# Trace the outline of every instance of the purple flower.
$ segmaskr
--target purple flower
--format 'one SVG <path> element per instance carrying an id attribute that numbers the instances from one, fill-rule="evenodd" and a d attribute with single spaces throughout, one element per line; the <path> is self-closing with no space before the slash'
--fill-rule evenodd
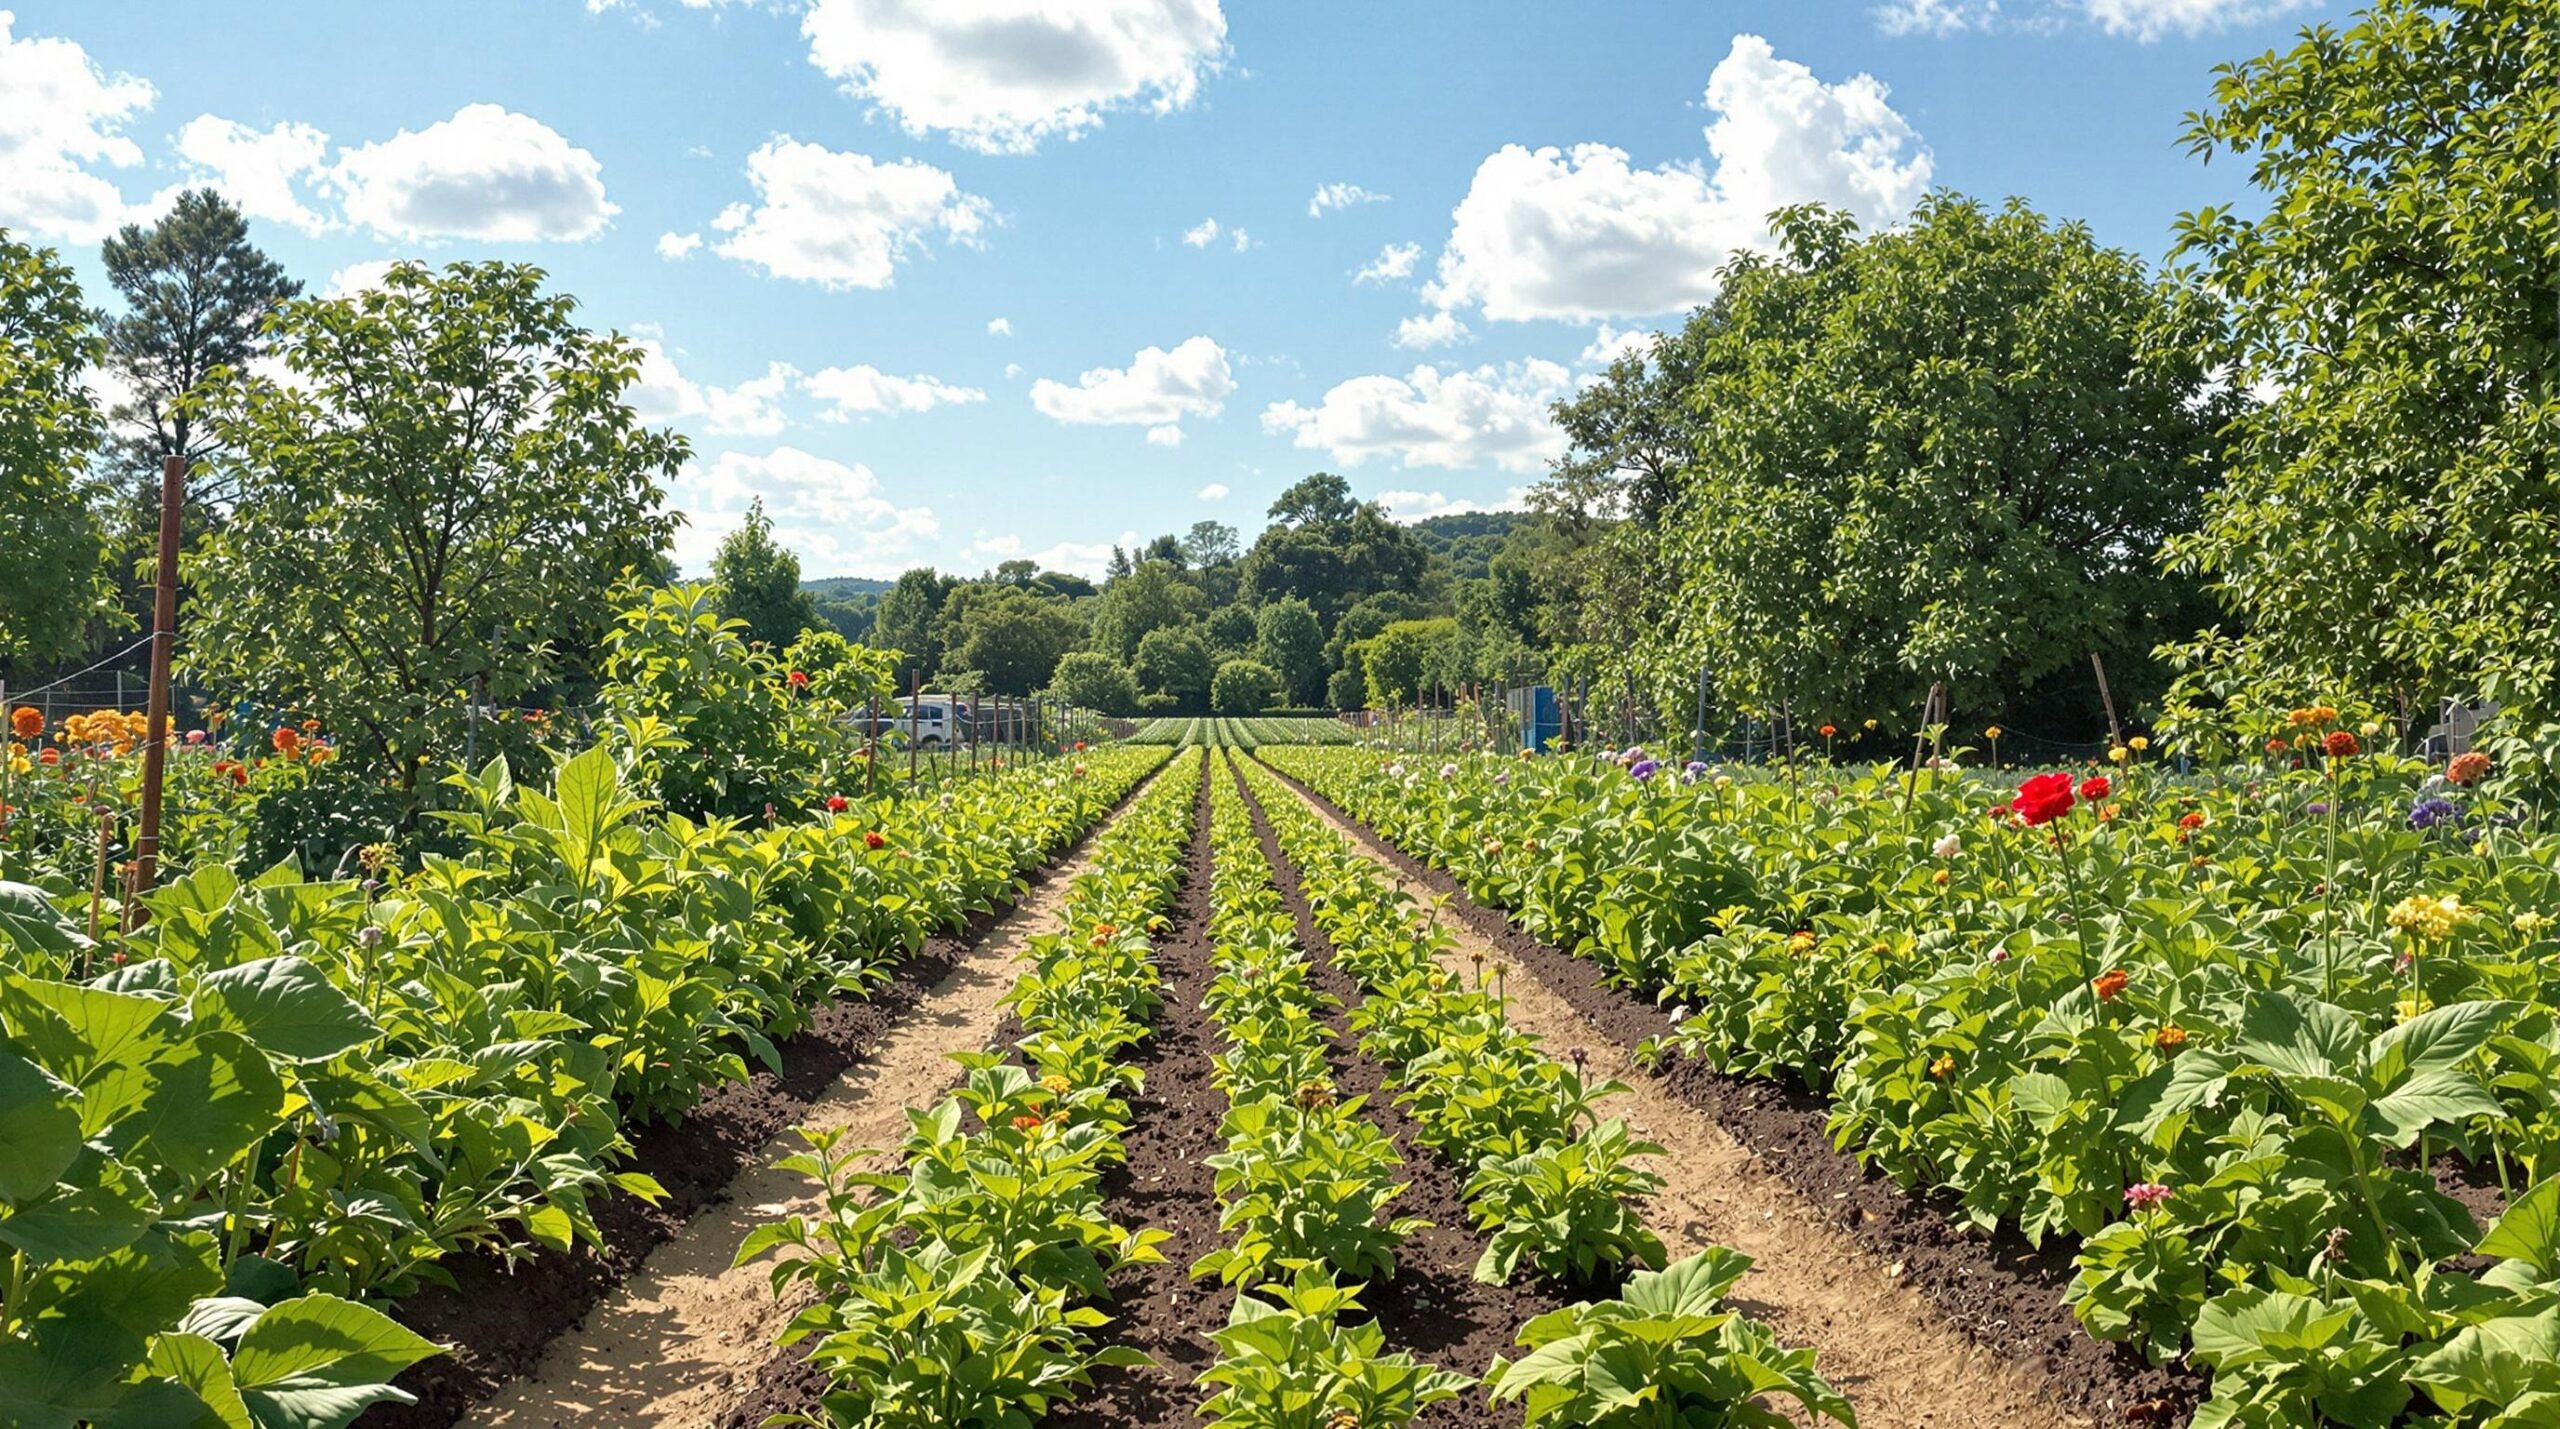
<path id="1" fill-rule="evenodd" d="M 2306 815 L 2315 818 L 2325 817 L 2330 812 L 2330 806 L 2325 802 L 2314 802 L 2306 806 L 2305 811 Z"/>
<path id="2" fill-rule="evenodd" d="M 2428 798 L 2420 801 L 2412 807 L 2407 820 L 2408 826 L 2414 830 L 2430 830 L 2460 822 L 2459 811 L 2453 803 L 2443 798 Z"/>
<path id="3" fill-rule="evenodd" d="M 1706 775 L 1710 766 L 1701 761 L 1690 760 L 1684 766 L 1681 778 L 1683 783 L 1695 783 Z"/>
<path id="4" fill-rule="evenodd" d="M 1661 762 L 1648 758 L 1639 760 L 1629 768 L 1629 775 L 1638 781 L 1646 781 L 1653 777 L 1662 767 Z"/>

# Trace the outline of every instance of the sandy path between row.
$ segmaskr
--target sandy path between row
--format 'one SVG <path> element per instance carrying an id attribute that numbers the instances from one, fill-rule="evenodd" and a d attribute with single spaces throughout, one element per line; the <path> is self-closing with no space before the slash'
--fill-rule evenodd
<path id="1" fill-rule="evenodd" d="M 1581 1044 L 1597 1072 L 1629 1082 L 1633 1089 L 1609 1100 L 1607 1110 L 1668 1153 L 1654 1164 L 1666 1187 L 1646 1209 L 1646 1220 L 1676 1259 L 1715 1243 L 1749 1254 L 1755 1262 L 1732 1303 L 1773 1325 L 1787 1342 L 1816 1349 L 1822 1374 L 1852 1400 L 1862 1429 L 1993 1429 L 2064 1429 L 2090 1423 L 2053 1403 L 2030 1376 L 1965 1339 L 1922 1295 L 1895 1281 L 1890 1268 L 1837 1232 L 1795 1191 L 1761 1169 L 1749 1152 L 1720 1127 L 1656 1087 L 1632 1067 L 1632 1049 L 1609 1039 L 1529 971 L 1514 964 L 1502 979 L 1513 1024 L 1540 1036 L 1554 1055 Z M 1286 790 L 1377 862 L 1381 872 L 1426 908 L 1434 904 L 1432 892 L 1400 874 L 1378 842 L 1294 789 Z M 1448 969 L 1472 983 L 1478 955 L 1487 969 L 1507 963 L 1504 953 L 1458 918 L 1439 919 L 1457 940 L 1443 958 Z"/>
<path id="2" fill-rule="evenodd" d="M 505 1385 L 462 1422 L 471 1429 L 694 1429 L 714 1421 L 751 1386 L 759 1368 L 776 1354 L 773 1337 L 795 1307 L 775 1299 L 767 1260 L 732 1269 L 734 1253 L 750 1230 L 774 1219 L 818 1210 L 814 1184 L 801 1174 L 776 1170 L 772 1162 L 804 1148 L 795 1132 L 776 1136 L 718 1200 L 654 1253 L 575 1328 L 554 1341 L 534 1371 Z M 1034 935 L 1059 931 L 1066 894 L 1075 878 L 1093 865 L 1093 842 L 1015 906 L 879 1045 L 807 1108 L 803 1128 L 848 1128 L 853 1145 L 894 1149 L 908 1133 L 907 1107 L 930 1105 L 960 1078 L 946 1053 L 989 1048 L 1001 1023 L 1001 1000 L 1015 979 L 1012 965 Z"/>

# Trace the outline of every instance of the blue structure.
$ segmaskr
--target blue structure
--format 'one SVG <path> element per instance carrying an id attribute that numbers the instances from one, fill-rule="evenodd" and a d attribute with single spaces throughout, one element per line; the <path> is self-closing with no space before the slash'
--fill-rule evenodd
<path id="1" fill-rule="evenodd" d="M 1543 754 L 1561 733 L 1560 711 L 1555 692 L 1548 686 L 1540 685 L 1513 689 L 1508 694 L 1508 705 L 1520 739 L 1520 748 Z"/>

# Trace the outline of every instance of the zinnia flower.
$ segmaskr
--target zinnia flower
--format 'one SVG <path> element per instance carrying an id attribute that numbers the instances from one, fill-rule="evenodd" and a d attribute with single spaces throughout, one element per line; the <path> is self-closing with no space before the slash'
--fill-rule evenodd
<path id="1" fill-rule="evenodd" d="M 1027 1133 L 1036 1132 L 1044 1125 L 1043 1118 L 1035 1114 L 1025 1114 L 1015 1115 L 1011 1123 L 1015 1130 Z"/>
<path id="2" fill-rule="evenodd" d="M 2178 819 L 2178 826 L 2181 830 L 2190 832 L 2203 826 L 2207 821 L 2207 816 L 2201 811 L 2191 811 Z"/>
<path id="3" fill-rule="evenodd" d="M 2071 776 L 2063 771 L 2033 776 L 2023 783 L 2007 808 L 2028 828 L 2047 824 L 2069 812 L 2075 802 Z"/>
<path id="4" fill-rule="evenodd" d="M 2172 1198 L 2174 1192 L 2169 1186 L 2158 1183 L 2139 1183 L 2126 1189 L 2124 1196 L 2126 1203 L 2134 1209 L 2143 1209 L 2159 1205 Z"/>
<path id="5" fill-rule="evenodd" d="M 1928 1073 L 1934 1079 L 1943 1080 L 1950 1076 L 1955 1068 L 1955 1061 L 1951 1054 L 1941 1054 L 1929 1064 Z"/>
<path id="6" fill-rule="evenodd" d="M 884 848 L 887 842 L 884 835 L 874 830 L 865 832 L 863 839 L 867 849 L 876 850 Z"/>
<path id="7" fill-rule="evenodd" d="M 1836 725 L 1825 723 L 1819 727 L 1818 732 L 1824 739 L 1830 739 L 1837 735 Z"/>
<path id="8" fill-rule="evenodd" d="M 841 794 L 830 794 L 825 801 L 825 807 L 829 813 L 841 813 L 849 807 L 849 800 Z"/>
<path id="9" fill-rule="evenodd" d="M 1962 846 L 1960 837 L 1951 831 L 1932 843 L 1932 855 L 1941 859 L 1950 859 L 1957 856 L 1961 851 Z"/>
<path id="10" fill-rule="evenodd" d="M 2188 1034 L 2183 1028 L 2173 1023 L 2163 1025 L 2156 1030 L 2152 1039 L 2156 1048 L 2165 1051 L 2171 1051 L 2184 1046 L 2188 1040 Z"/>
<path id="11" fill-rule="evenodd" d="M 271 735 L 271 745 L 276 752 L 289 756 L 296 752 L 301 742 L 300 735 L 295 729 L 289 726 L 278 726 Z"/>
<path id="12" fill-rule="evenodd" d="M 1810 931 L 1800 930 L 1790 935 L 1788 945 L 1790 951 L 1799 955 L 1812 953 L 1817 943 L 1816 935 Z"/>
<path id="13" fill-rule="evenodd" d="M 788 684 L 795 689 L 807 687 L 810 682 L 810 678 L 806 672 L 798 670 L 791 670 L 787 676 Z"/>
<path id="14" fill-rule="evenodd" d="M 2121 996 L 2129 984 L 2129 975 L 2121 969 L 2112 969 L 2092 979 L 2092 989 L 2101 1002 L 2111 1002 Z"/>
<path id="15" fill-rule="evenodd" d="M 2337 760 L 2354 757 L 2362 751 L 2357 735 L 2350 731 L 2341 729 L 2331 731 L 2323 740 L 2323 749 L 2330 759 Z"/>
<path id="16" fill-rule="evenodd" d="M 20 706 L 13 710 L 10 716 L 11 731 L 21 740 L 32 740 L 41 735 L 44 728 L 44 717 L 40 709 L 34 707 Z"/>
<path id="17" fill-rule="evenodd" d="M 2112 790 L 2110 780 L 2104 776 L 2095 776 L 2083 782 L 2079 787 L 2079 796 L 2083 801 L 2095 802 L 2106 799 Z"/>
<path id="18" fill-rule="evenodd" d="M 2491 763 L 2489 756 L 2479 751 L 2467 751 L 2452 758 L 2446 769 L 2446 778 L 2458 785 L 2471 785 L 2486 775 Z"/>

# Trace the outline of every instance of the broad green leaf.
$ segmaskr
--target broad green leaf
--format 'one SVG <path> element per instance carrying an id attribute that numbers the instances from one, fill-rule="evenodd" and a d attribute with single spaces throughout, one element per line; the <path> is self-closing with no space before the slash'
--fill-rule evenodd
<path id="1" fill-rule="evenodd" d="M 2517 1013 L 2515 1003 L 2487 1001 L 2457 1003 L 2431 1009 L 2374 1037 L 2367 1052 L 2372 1076 L 2380 1085 L 2391 1086 L 2410 1076 L 2455 1070 L 2497 1034 Z"/>
<path id="2" fill-rule="evenodd" d="M 286 1090 L 264 1054 L 234 1033 L 203 1030 L 163 1056 L 154 1064 L 146 1101 L 110 1128 L 107 1139 L 125 1160 L 146 1167 L 155 1160 L 189 1181 L 202 1182 L 274 1127 L 284 1113 Z"/>
<path id="3" fill-rule="evenodd" d="M 2475 1246 L 2477 1254 L 2525 1262 L 2544 1278 L 2560 1275 L 2560 1174 L 2540 1181 L 2513 1201 Z"/>
<path id="4" fill-rule="evenodd" d="M 244 1332 L 232 1358 L 235 1377 L 245 1393 L 318 1386 L 352 1389 L 388 1384 L 401 1370 L 442 1350 L 378 1311 L 333 1295 L 314 1293 L 274 1305 Z"/>
<path id="5" fill-rule="evenodd" d="M 296 1061 L 322 1061 L 374 1039 L 379 1033 L 371 1018 L 309 962 L 297 956 L 270 957 L 209 973 L 198 981 L 191 1003 L 196 1016 L 203 1023 L 236 1031 L 272 1055 Z"/>
<path id="6" fill-rule="evenodd" d="M 24 1202 L 46 1193 L 79 1153 L 82 1139 L 77 1090 L 15 1051 L 0 1045 L 0 1201 Z"/>
<path id="7" fill-rule="evenodd" d="M 218 1344 L 202 1335 L 190 1333 L 165 1333 L 153 1339 L 146 1362 L 152 1374 L 185 1388 L 202 1406 L 204 1414 L 196 1423 L 221 1429 L 252 1429 L 252 1420 L 234 1380 L 229 1362 Z"/>

